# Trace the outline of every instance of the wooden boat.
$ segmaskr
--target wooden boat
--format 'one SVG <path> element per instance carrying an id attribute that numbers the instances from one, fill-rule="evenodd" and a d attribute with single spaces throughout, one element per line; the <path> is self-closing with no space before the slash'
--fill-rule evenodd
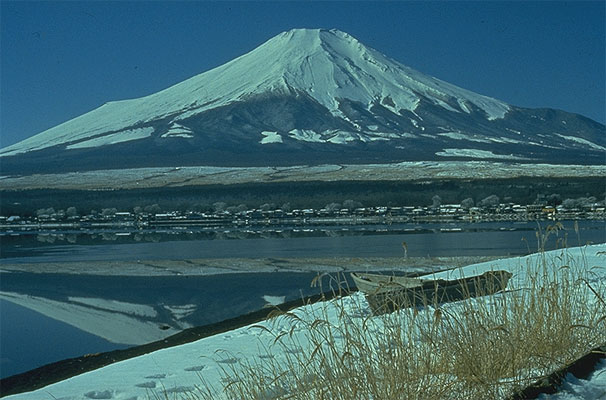
<path id="1" fill-rule="evenodd" d="M 364 293 L 374 314 L 382 314 L 402 308 L 426 305 L 434 305 L 475 297 L 489 295 L 505 289 L 512 274 L 507 271 L 501 270 L 486 272 L 480 275 L 453 280 L 433 279 L 431 275 L 416 277 L 395 276 L 363 273 L 351 273 L 353 280 L 359 290 Z"/>

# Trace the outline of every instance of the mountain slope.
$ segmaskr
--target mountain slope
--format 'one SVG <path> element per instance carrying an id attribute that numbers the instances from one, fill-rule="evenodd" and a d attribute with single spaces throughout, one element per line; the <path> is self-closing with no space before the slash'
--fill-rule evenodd
<path id="1" fill-rule="evenodd" d="M 0 151 L 4 170 L 45 168 L 68 170 L 144 166 L 189 165 L 258 165 L 336 162 L 384 162 L 408 160 L 461 159 L 486 159 L 597 163 L 602 161 L 606 146 L 604 126 L 577 115 L 555 110 L 527 110 L 468 91 L 413 70 L 365 46 L 349 35 L 340 31 L 298 29 L 282 33 L 239 58 L 159 92 L 142 98 L 108 103 L 99 108 Z"/>

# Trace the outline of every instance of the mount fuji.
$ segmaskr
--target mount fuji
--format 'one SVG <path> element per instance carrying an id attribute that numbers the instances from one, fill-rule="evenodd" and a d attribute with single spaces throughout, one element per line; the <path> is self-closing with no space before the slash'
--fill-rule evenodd
<path id="1" fill-rule="evenodd" d="M 295 29 L 278 35 L 250 52 L 225 64 L 146 97 L 112 102 L 13 145 L 0 150 L 3 174 L 48 171 L 62 172 L 99 169 L 196 165 L 221 166 L 251 166 L 385 163 L 405 161 L 464 160 L 491 160 L 536 163 L 603 164 L 606 147 L 606 126 L 579 115 L 552 109 L 525 109 L 463 89 L 412 69 L 364 45 L 348 34 L 337 30 Z"/>

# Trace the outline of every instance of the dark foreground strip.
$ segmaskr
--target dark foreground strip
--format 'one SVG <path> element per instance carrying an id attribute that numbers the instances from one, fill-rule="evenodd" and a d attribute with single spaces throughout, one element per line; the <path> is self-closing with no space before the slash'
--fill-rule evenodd
<path id="1" fill-rule="evenodd" d="M 534 383 L 511 397 L 510 400 L 518 400 L 535 399 L 542 394 L 552 394 L 556 393 L 568 373 L 570 373 L 579 379 L 586 379 L 595 369 L 597 364 L 601 359 L 606 358 L 606 343 L 592 350 L 582 357 L 563 368 L 558 370 L 550 375 Z"/>
<path id="2" fill-rule="evenodd" d="M 245 315 L 208 325 L 187 329 L 162 340 L 126 349 L 82 356 L 77 358 L 68 359 L 49 364 L 23 373 L 0 379 L 0 397 L 35 390 L 60 381 L 121 361 L 170 347 L 177 346 L 228 331 L 236 329 L 265 320 L 270 314 L 278 309 L 283 311 L 292 309 L 303 305 L 333 298 L 339 293 L 327 293 L 315 295 L 285 303 L 276 308 L 272 307 L 262 309 Z"/>

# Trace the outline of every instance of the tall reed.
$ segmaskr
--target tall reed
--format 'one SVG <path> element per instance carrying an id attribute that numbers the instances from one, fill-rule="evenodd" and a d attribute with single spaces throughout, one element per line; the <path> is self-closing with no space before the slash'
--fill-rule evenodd
<path id="1" fill-rule="evenodd" d="M 506 291 L 490 296 L 470 298 L 452 303 L 438 304 L 429 303 L 378 316 L 373 316 L 362 293 L 340 296 L 330 301 L 275 315 L 271 323 L 256 326 L 273 339 L 268 342 L 259 342 L 260 349 L 272 357 L 244 361 L 223 367 L 224 385 L 218 388 L 208 384 L 193 399 L 339 399 L 493 399 L 506 398 L 518 390 L 577 359 L 593 348 L 606 344 L 606 290 L 604 266 L 590 266 L 584 258 L 571 258 L 565 249 L 555 257 L 542 254 L 529 260 L 525 266 L 510 266 L 514 275 Z"/>

